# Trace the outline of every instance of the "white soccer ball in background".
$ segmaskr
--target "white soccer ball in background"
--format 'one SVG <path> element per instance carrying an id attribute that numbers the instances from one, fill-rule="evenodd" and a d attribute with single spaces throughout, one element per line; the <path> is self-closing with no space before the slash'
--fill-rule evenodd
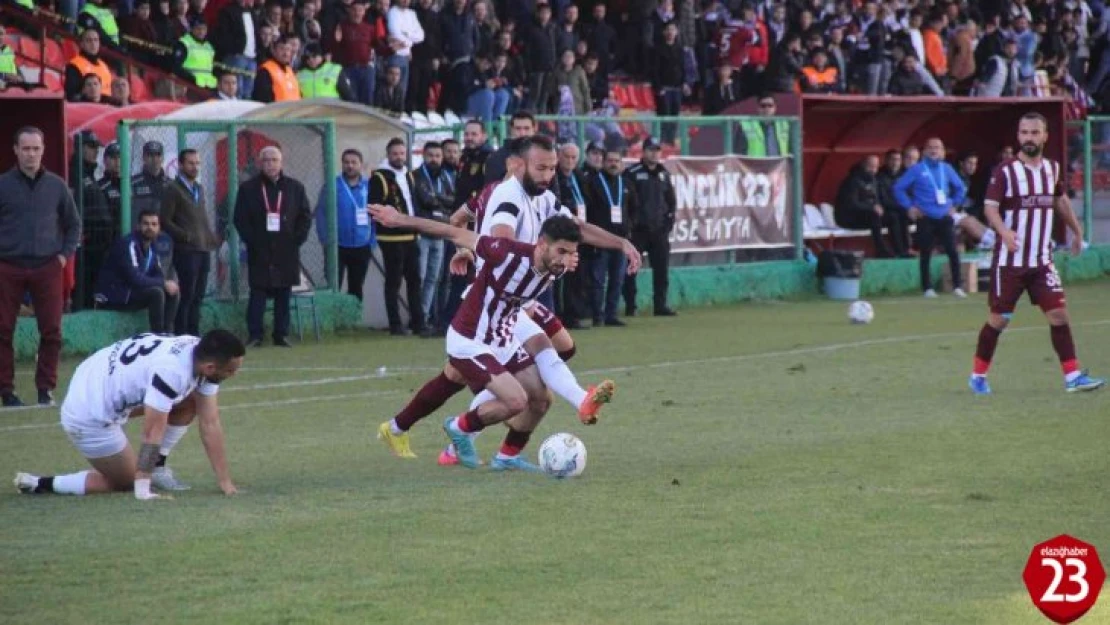
<path id="1" fill-rule="evenodd" d="M 565 433 L 558 433 L 550 436 L 544 440 L 539 449 L 539 463 L 542 469 L 549 475 L 560 478 L 574 477 L 579 475 L 585 470 L 587 454 L 586 449 L 582 441 L 573 434 Z"/>
<path id="2" fill-rule="evenodd" d="M 858 300 L 852 303 L 848 310 L 848 317 L 853 324 L 868 324 L 874 319 L 874 311 L 872 306 L 868 301 Z"/>

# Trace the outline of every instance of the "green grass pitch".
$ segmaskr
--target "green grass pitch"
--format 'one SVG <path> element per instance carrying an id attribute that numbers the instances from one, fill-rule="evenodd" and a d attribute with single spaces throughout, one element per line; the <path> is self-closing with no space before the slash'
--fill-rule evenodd
<path id="1" fill-rule="evenodd" d="M 582 478 L 565 481 L 435 466 L 443 416 L 463 408 L 470 397 L 461 395 L 412 432 L 417 461 L 393 458 L 372 436 L 443 360 L 442 340 L 396 339 L 366 332 L 287 351 L 269 347 L 249 352 L 243 372 L 220 391 L 233 475 L 244 494 L 233 499 L 219 495 L 194 427 L 170 460 L 179 477 L 195 487 L 172 501 L 138 502 L 128 495 L 79 498 L 19 496 L 10 486 L 0 496 L 0 623 L 496 623 L 560 625 L 627 624 L 1038 624 L 1047 622 L 1031 604 L 1020 577 L 1033 544 L 1065 532 L 1097 545 L 1110 566 L 1110 506 L 1107 489 L 1110 392 L 1066 395 L 1041 314 L 1023 301 L 1011 330 L 1003 335 L 992 374 L 995 396 L 974 398 L 965 387 L 976 335 L 986 313 L 982 294 L 967 299 L 877 298 L 872 325 L 850 326 L 845 304 L 823 301 L 755 304 L 685 311 L 676 319 L 635 318 L 628 327 L 578 332 L 579 356 L 570 364 L 584 382 L 610 377 L 618 383 L 617 397 L 596 427 L 581 426 L 568 405 L 558 402 L 527 449 L 532 458 L 544 435 L 567 430 L 584 438 L 590 462 Z M 0 412 L 0 474 L 69 472 L 86 466 L 57 426 L 57 409 Z M 1110 289 L 1100 283 L 1070 288 L 1069 298 L 1080 359 L 1096 375 L 1110 375 Z M 1081 623 L 1110 623 L 1110 590 Z M 486 458 L 497 448 L 503 430 L 492 427 L 477 444 Z M 25 395 L 31 390 L 31 367 L 22 363 L 17 381 Z"/>

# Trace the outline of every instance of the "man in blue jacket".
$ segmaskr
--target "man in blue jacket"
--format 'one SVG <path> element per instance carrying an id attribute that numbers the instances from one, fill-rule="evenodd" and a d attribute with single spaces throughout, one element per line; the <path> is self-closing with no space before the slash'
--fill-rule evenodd
<path id="1" fill-rule="evenodd" d="M 960 261 L 955 239 L 955 227 L 953 216 L 966 195 L 967 189 L 956 171 L 944 160 L 945 152 L 943 144 L 939 138 L 931 138 L 926 142 L 924 158 L 904 172 L 894 186 L 895 199 L 902 208 L 908 211 L 910 219 L 916 221 L 922 289 L 926 298 L 935 298 L 937 294 L 933 287 L 930 275 L 930 262 L 932 252 L 938 238 L 948 256 L 954 289 L 953 294 L 960 298 L 967 297 L 961 286 Z"/>
<path id="2" fill-rule="evenodd" d="M 374 231 L 367 212 L 368 180 L 362 173 L 363 157 L 357 149 L 347 149 L 341 155 L 342 174 L 336 178 L 336 204 L 338 239 L 338 281 L 341 285 L 346 273 L 348 280 L 348 293 L 363 301 L 363 286 L 368 270 L 374 239 Z M 315 212 L 317 234 L 326 256 L 328 246 L 331 242 L 326 206 L 326 187 L 321 192 Z"/>
<path id="3" fill-rule="evenodd" d="M 118 239 L 111 249 L 99 274 L 95 298 L 98 306 L 102 308 L 133 311 L 147 308 L 151 332 L 157 334 L 172 333 L 174 321 L 179 299 L 179 290 L 176 282 L 166 279 L 155 243 L 160 233 L 160 217 L 157 209 L 147 207 L 140 212 L 137 231 Z"/>

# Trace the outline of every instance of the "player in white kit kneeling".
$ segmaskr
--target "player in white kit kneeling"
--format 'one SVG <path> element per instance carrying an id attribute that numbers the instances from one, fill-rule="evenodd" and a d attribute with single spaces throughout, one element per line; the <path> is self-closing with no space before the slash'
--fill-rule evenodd
<path id="1" fill-rule="evenodd" d="M 199 422 L 201 438 L 221 490 L 228 495 L 237 493 L 227 466 L 224 441 L 216 396 L 221 382 L 235 375 L 242 364 L 246 347 L 232 332 L 216 329 L 202 337 L 141 334 L 106 347 L 86 359 L 75 371 L 61 409 L 61 427 L 79 452 L 88 460 L 93 469 L 71 474 L 43 477 L 21 472 L 16 475 L 15 486 L 25 494 L 50 493 L 80 495 L 132 490 L 137 500 L 160 498 L 152 489 L 152 476 L 162 458 L 184 433 L 184 428 L 195 416 Z M 141 447 L 136 455 L 122 429 L 129 417 L 145 414 Z"/>

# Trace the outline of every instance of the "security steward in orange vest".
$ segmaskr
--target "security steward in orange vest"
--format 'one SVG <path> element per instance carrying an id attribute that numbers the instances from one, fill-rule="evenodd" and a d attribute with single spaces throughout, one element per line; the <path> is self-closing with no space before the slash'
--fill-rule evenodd
<path id="1" fill-rule="evenodd" d="M 99 55 L 101 43 L 99 32 L 95 29 L 88 29 L 83 32 L 79 41 L 80 52 L 69 61 L 65 68 L 65 74 L 64 93 L 67 101 L 75 102 L 80 100 L 85 75 L 94 74 L 100 78 L 101 90 L 101 96 L 105 98 L 111 96 L 112 73 L 109 67 Z"/>
<path id="2" fill-rule="evenodd" d="M 838 72 L 836 68 L 828 64 L 827 51 L 818 48 L 812 54 L 812 60 L 811 64 L 804 66 L 802 70 L 801 88 L 804 93 L 840 93 Z"/>
<path id="3" fill-rule="evenodd" d="M 296 74 L 290 64 L 292 59 L 292 47 L 288 37 L 283 36 L 271 46 L 272 57 L 259 67 L 256 76 L 252 98 L 253 100 L 265 103 L 300 100 L 301 95 Z"/>

